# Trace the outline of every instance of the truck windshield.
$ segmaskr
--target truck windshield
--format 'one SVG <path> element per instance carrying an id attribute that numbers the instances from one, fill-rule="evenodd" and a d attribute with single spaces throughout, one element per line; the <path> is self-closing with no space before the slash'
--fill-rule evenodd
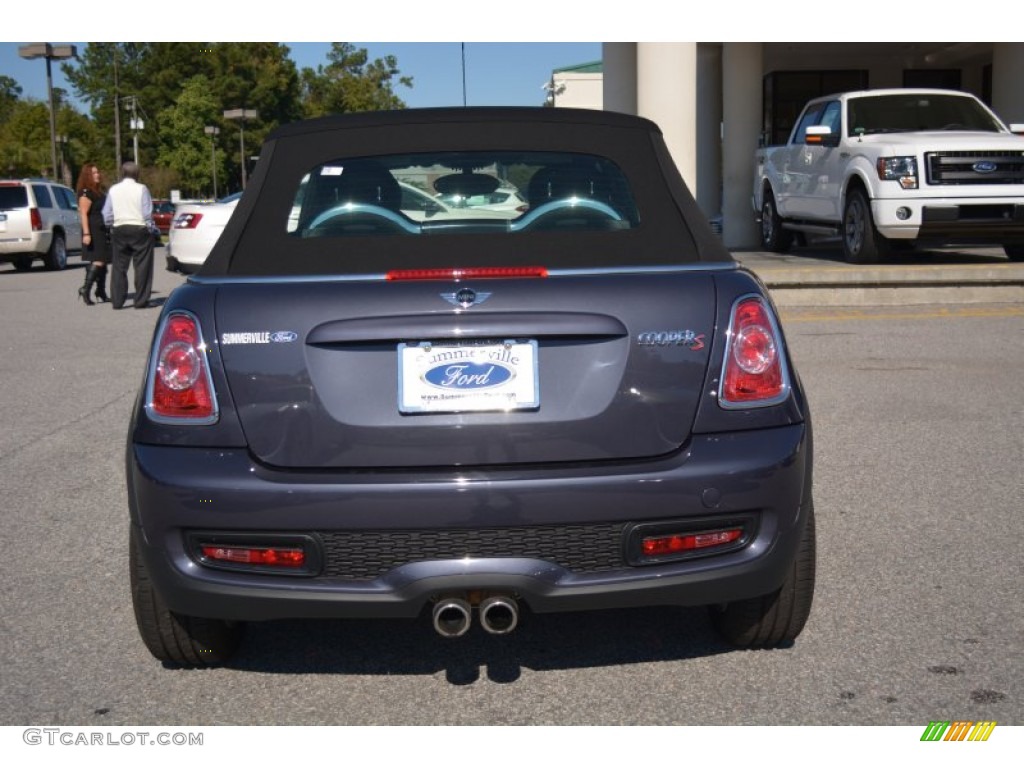
<path id="1" fill-rule="evenodd" d="M 848 100 L 848 136 L 863 134 L 926 131 L 970 131 L 1001 132 L 1001 125 L 970 96 L 959 96 L 948 94 L 913 93 L 858 97 Z"/>

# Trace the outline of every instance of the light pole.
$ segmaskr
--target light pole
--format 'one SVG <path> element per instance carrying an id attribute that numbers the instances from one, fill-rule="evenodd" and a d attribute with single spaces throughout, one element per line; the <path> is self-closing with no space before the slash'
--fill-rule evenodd
<path id="1" fill-rule="evenodd" d="M 18 47 L 19 56 L 25 59 L 45 58 L 46 63 L 47 85 L 50 119 L 51 172 L 55 177 L 57 173 L 56 132 L 55 109 L 53 95 L 51 61 L 68 59 L 77 56 L 77 48 L 73 45 L 59 45 L 55 46 L 48 43 L 34 43 Z"/>
<path id="2" fill-rule="evenodd" d="M 217 184 L 216 161 L 215 146 L 216 138 L 220 132 L 220 128 L 216 126 L 204 126 L 204 133 L 211 137 L 211 161 L 213 184 L 213 197 L 215 201 L 218 197 L 217 192 Z"/>
<path id="3" fill-rule="evenodd" d="M 223 117 L 230 120 L 240 120 L 240 153 L 241 171 L 242 189 L 245 189 L 247 180 L 246 167 L 246 161 L 244 141 L 244 127 L 246 119 L 256 119 L 259 115 L 258 110 L 240 109 L 224 110 Z"/>

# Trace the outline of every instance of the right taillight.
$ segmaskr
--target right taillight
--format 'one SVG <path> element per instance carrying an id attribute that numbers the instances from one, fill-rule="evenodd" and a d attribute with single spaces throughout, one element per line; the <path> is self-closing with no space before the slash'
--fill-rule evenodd
<path id="1" fill-rule="evenodd" d="M 785 400 L 789 391 L 789 383 L 782 345 L 782 338 L 773 314 L 762 297 L 748 296 L 740 299 L 733 305 L 727 339 L 719 402 L 723 408 L 745 408 L 775 405 Z"/>
<path id="2" fill-rule="evenodd" d="M 30 222 L 32 231 L 41 231 L 43 228 L 42 218 L 38 208 L 32 207 L 30 210 Z"/>
<path id="3" fill-rule="evenodd" d="M 151 358 L 146 410 L 150 418 L 160 423 L 191 424 L 211 424 L 217 422 L 218 410 L 207 360 L 207 352 L 198 321 L 191 313 L 175 312 L 164 318 Z"/>
<path id="4" fill-rule="evenodd" d="M 201 213 L 181 213 L 174 219 L 173 223 L 174 229 L 192 229 L 196 228 L 203 217 Z"/>

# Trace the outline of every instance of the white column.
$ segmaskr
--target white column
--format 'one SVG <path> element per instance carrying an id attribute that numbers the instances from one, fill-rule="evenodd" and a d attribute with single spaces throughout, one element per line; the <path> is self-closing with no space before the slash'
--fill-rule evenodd
<path id="1" fill-rule="evenodd" d="M 603 72 L 603 106 L 605 110 L 637 115 L 637 44 L 632 42 L 603 42 L 602 46 Z"/>
<path id="2" fill-rule="evenodd" d="M 994 43 L 993 54 L 992 81 L 992 107 L 1005 123 L 1024 123 L 1024 87 L 1021 83 L 1021 77 L 1024 72 L 1024 43 L 1018 42 Z"/>
<path id="3" fill-rule="evenodd" d="M 697 195 L 696 149 L 697 71 L 696 43 L 642 43 L 637 43 L 637 100 L 638 114 L 656 122 L 662 130 L 668 148 L 683 178 L 693 195 Z"/>
<path id="4" fill-rule="evenodd" d="M 755 167 L 754 158 L 762 125 L 762 82 L 763 72 L 761 43 L 724 43 L 722 59 L 723 99 L 723 167 L 724 171 L 723 240 L 727 248 L 752 248 L 759 246 L 760 234 L 750 202 L 753 189 Z"/>
<path id="5" fill-rule="evenodd" d="M 722 207 L 722 133 L 722 77 L 721 60 L 722 46 L 718 43 L 698 43 L 697 48 L 697 142 L 696 150 L 697 178 L 697 204 L 708 219 L 720 214 Z"/>

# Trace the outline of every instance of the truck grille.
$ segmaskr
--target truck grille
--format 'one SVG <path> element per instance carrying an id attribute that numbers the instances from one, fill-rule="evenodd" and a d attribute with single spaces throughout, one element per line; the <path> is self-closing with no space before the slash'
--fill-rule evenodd
<path id="1" fill-rule="evenodd" d="M 372 580 L 394 568 L 414 562 L 448 559 L 515 557 L 534 558 L 552 562 L 576 573 L 589 573 L 625 568 L 622 537 L 625 525 L 617 524 L 512 527 L 504 528 L 432 530 L 322 531 L 316 533 L 323 543 L 324 565 L 321 578 L 352 580 Z"/>
<path id="2" fill-rule="evenodd" d="M 1024 151 L 1005 151 L 951 151 L 926 153 L 927 182 L 932 185 L 971 185 L 1024 184 Z"/>

